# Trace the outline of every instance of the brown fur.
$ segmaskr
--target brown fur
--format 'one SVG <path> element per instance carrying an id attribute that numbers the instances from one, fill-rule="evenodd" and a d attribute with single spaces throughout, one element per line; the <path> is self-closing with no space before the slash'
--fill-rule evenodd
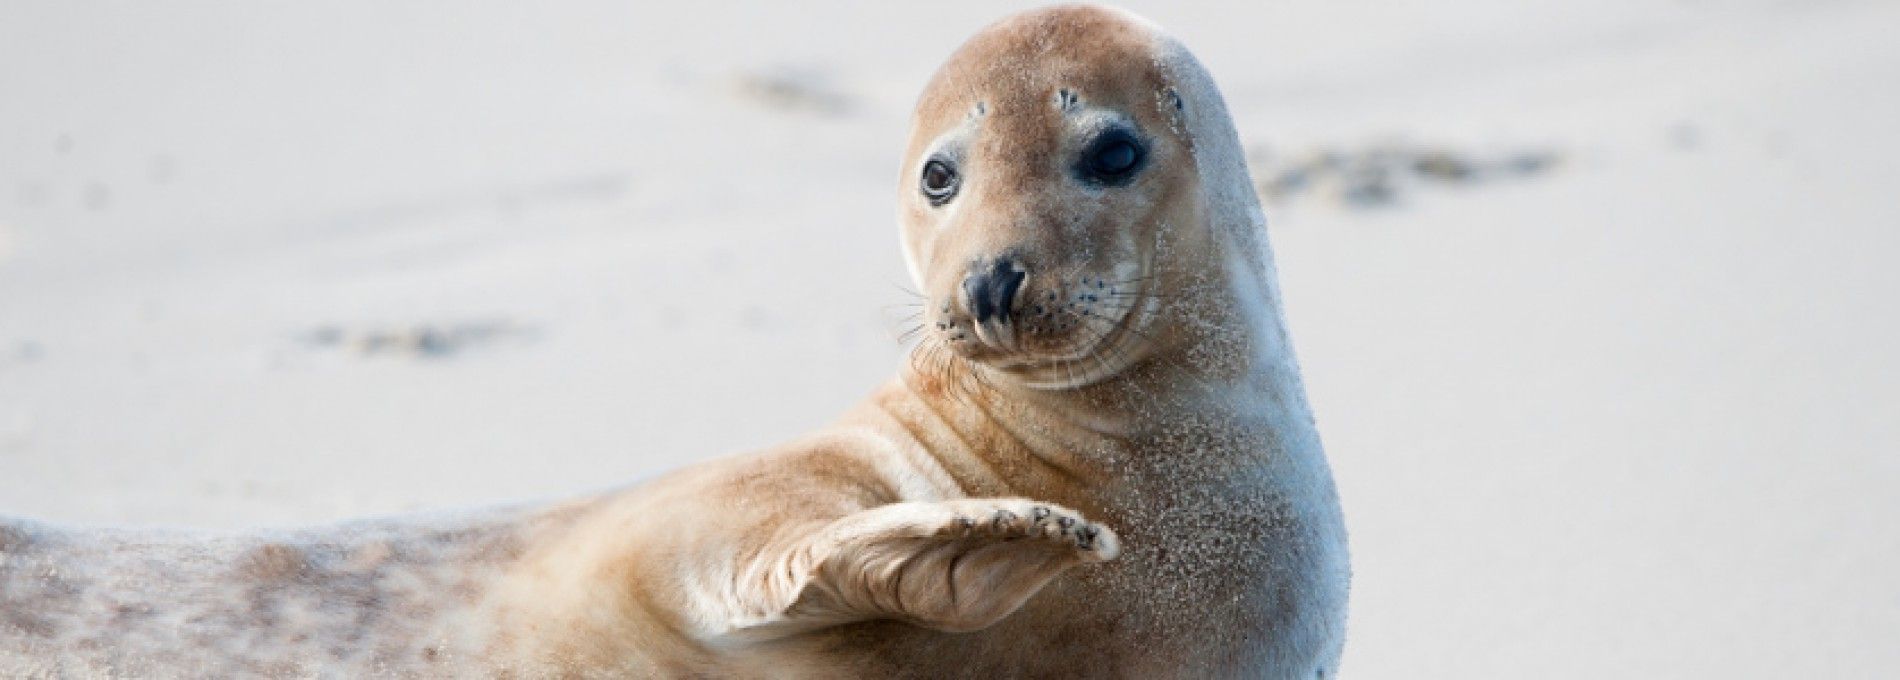
<path id="1" fill-rule="evenodd" d="M 1337 657 L 1344 598 L 1343 528 L 1280 320 L 1256 204 L 1232 193 L 1248 184 L 1223 106 L 1193 59 L 1145 23 L 1109 9 L 1061 7 L 1026 13 L 985 30 L 954 54 L 920 97 L 899 190 L 906 249 L 924 292 L 928 331 L 906 370 L 829 429 L 774 450 L 695 466 L 642 485 L 548 509 L 509 512 L 435 527 L 389 525 L 346 533 L 152 543 L 0 525 L 0 674 L 342 675 L 549 677 L 1326 677 Z M 1031 267 L 1013 326 L 1015 346 L 980 333 L 957 290 L 972 265 L 1008 252 Z M 1106 190 L 1079 185 L 1065 173 L 1103 119 L 1135 126 L 1148 142 L 1148 166 L 1128 185 Z M 954 203 L 932 207 L 916 190 L 927 153 L 955 151 L 966 183 Z"/>

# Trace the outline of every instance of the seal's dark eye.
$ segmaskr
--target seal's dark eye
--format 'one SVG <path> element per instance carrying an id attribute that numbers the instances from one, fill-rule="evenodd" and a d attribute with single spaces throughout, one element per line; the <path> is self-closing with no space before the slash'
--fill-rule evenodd
<path id="1" fill-rule="evenodd" d="M 1078 164 L 1077 173 L 1083 180 L 1096 184 L 1111 185 L 1120 185 L 1131 179 L 1144 160 L 1145 151 L 1139 140 L 1123 129 L 1112 129 L 1100 136 L 1083 155 Z"/>
<path id="2" fill-rule="evenodd" d="M 946 160 L 934 159 L 927 162 L 924 168 L 921 180 L 922 192 L 933 205 L 942 205 L 955 196 L 959 183 L 958 175 Z"/>
<path id="3" fill-rule="evenodd" d="M 1137 153 L 1132 145 L 1124 142 L 1118 142 L 1104 149 L 1097 151 L 1093 161 L 1096 170 L 1103 174 L 1119 175 L 1126 172 L 1132 168 L 1137 157 Z"/>

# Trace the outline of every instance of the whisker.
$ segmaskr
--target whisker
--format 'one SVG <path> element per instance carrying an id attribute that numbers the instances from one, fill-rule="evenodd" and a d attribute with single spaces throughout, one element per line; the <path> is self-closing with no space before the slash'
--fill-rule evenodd
<path id="1" fill-rule="evenodd" d="M 913 297 L 925 300 L 927 300 L 928 297 L 904 285 L 892 281 L 891 285 L 901 291 Z"/>
<path id="2" fill-rule="evenodd" d="M 1157 273 L 1152 273 L 1123 280 L 1113 281 L 1105 281 L 1106 285 L 1115 286 L 1128 285 L 1136 283 L 1145 282 L 1155 279 L 1160 275 Z"/>
<path id="3" fill-rule="evenodd" d="M 1121 319 L 1113 318 L 1096 314 L 1087 310 L 1082 310 L 1080 313 L 1086 317 L 1101 321 L 1108 325 L 1112 329 L 1117 324 L 1121 323 Z M 1123 329 L 1151 342 L 1156 342 L 1153 337 L 1136 328 L 1131 323 L 1122 327 Z"/>

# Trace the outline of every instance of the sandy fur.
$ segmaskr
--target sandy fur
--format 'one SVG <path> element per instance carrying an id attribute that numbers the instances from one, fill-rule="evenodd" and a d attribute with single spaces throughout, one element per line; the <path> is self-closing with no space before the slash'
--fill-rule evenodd
<path id="1" fill-rule="evenodd" d="M 912 364 L 833 427 L 771 451 L 711 462 L 637 486 L 566 504 L 430 522 L 395 521 L 273 536 L 203 537 L 72 532 L 21 523 L 0 526 L 0 672 L 8 675 L 692 677 L 1331 677 L 1342 644 L 1347 575 L 1343 523 L 1281 319 L 1263 225 L 1225 108 L 1207 75 L 1186 51 L 1143 21 L 1113 10 L 1066 6 L 1019 15 L 985 30 L 951 57 L 920 99 L 899 192 L 906 254 L 924 295 L 926 333 Z M 1015 355 L 979 342 L 955 291 L 970 262 L 1006 250 L 1037 264 L 1024 296 L 1062 309 L 1017 322 Z M 1152 139 L 1150 166 L 1136 183 L 1115 191 L 1078 189 L 1060 173 L 1091 121 L 1119 115 Z M 971 178 L 958 202 L 936 210 L 917 197 L 915 169 L 946 144 L 956 144 Z M 1069 361 L 1035 359 L 1093 347 Z"/>

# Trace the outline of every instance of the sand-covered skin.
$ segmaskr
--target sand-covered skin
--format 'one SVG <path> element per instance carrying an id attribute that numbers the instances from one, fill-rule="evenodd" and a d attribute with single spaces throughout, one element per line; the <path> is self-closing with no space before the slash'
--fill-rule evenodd
<path id="1" fill-rule="evenodd" d="M 492 628 L 479 612 L 520 558 L 535 530 L 560 525 L 559 514 L 517 510 L 359 522 L 319 530 L 252 532 L 237 534 L 141 530 L 74 530 L 9 520 L 0 524 L 0 590 L 8 604 L 0 618 L 0 677 L 182 677 L 205 674 L 269 678 L 335 677 L 349 673 L 394 677 L 445 676 L 478 668 L 467 639 L 483 640 Z"/>
<path id="2" fill-rule="evenodd" d="M 910 99 L 941 55 L 1006 7 L 676 9 L 671 17 L 603 5 L 523 12 L 318 6 L 218 12 L 14 3 L 0 13 L 0 349 L 0 512 L 66 522 L 216 526 L 278 525 L 576 493 L 790 437 L 830 418 L 889 374 L 903 351 L 890 338 L 904 274 L 891 229 L 890 189 Z M 1288 153 L 1372 147 L 1391 137 L 1480 157 L 1555 149 L 1560 163 L 1535 177 L 1484 183 L 1422 183 L 1377 209 L 1309 194 L 1268 207 L 1291 323 L 1352 528 L 1356 576 L 1345 668 L 1350 677 L 1869 677 L 1900 663 L 1888 632 L 1900 627 L 1900 547 L 1891 540 L 1900 445 L 1896 246 L 1900 100 L 1900 11 L 1876 2 L 1734 7 L 1583 3 L 1557 9 L 1477 2 L 1414 8 L 1134 6 L 1190 43 L 1220 81 L 1247 142 Z M 734 425 L 702 406 L 716 401 L 757 415 Z"/>

